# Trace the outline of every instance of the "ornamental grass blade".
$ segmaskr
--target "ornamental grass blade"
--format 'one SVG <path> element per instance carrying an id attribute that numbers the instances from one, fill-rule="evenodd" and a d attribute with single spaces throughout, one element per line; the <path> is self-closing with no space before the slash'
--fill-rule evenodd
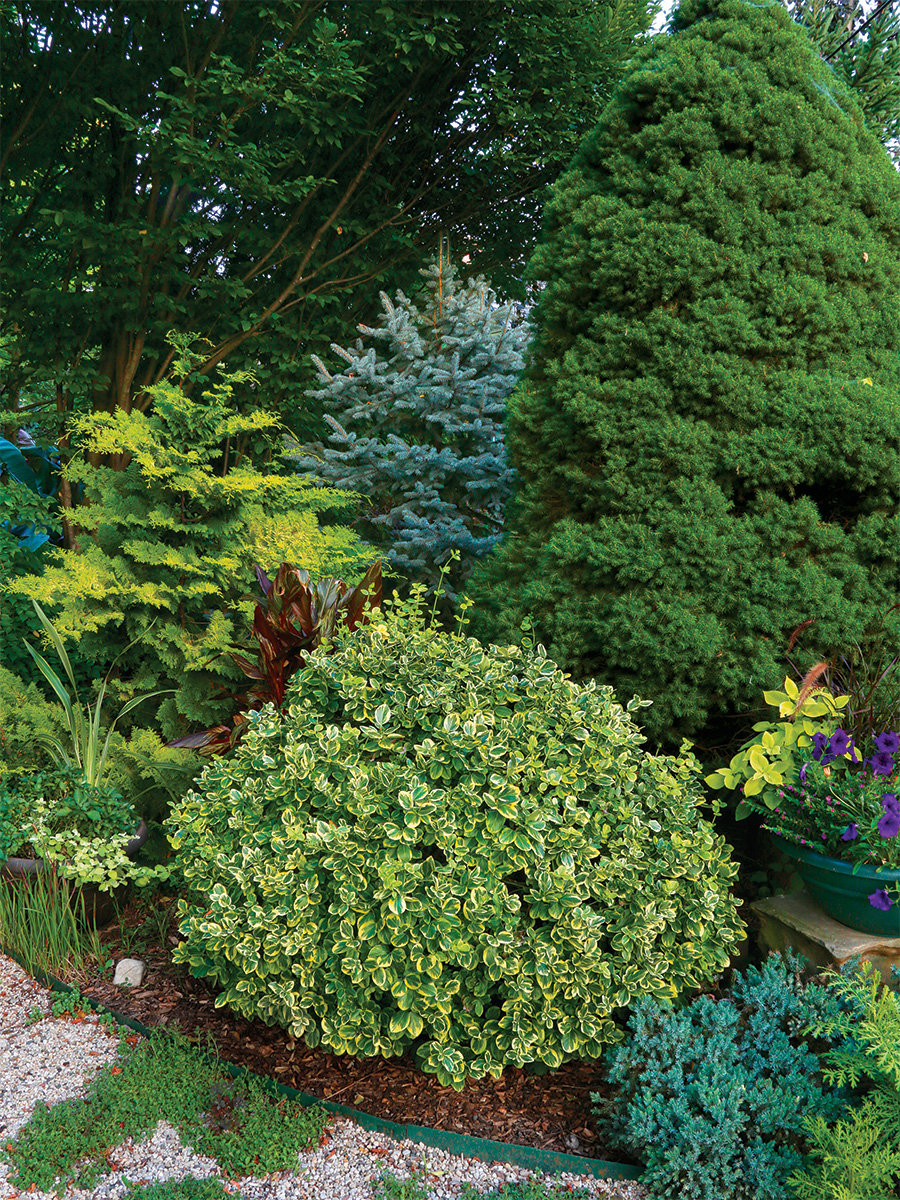
<path id="1" fill-rule="evenodd" d="M 78 701 L 77 685 L 70 660 L 63 643 L 57 631 L 37 602 L 32 600 L 33 605 L 40 621 L 47 632 L 60 659 L 73 689 L 73 697 Z"/>
<path id="2" fill-rule="evenodd" d="M 59 677 L 40 653 L 33 648 L 27 641 L 23 639 L 23 644 L 51 686 L 65 708 L 70 728 L 72 724 L 72 707 L 70 698 Z"/>
<path id="3" fill-rule="evenodd" d="M 91 714 L 88 724 L 87 743 L 84 747 L 83 754 L 84 758 L 83 769 L 87 782 L 94 786 L 98 786 L 103 763 L 105 759 L 105 753 L 98 757 L 100 738 L 100 723 L 103 701 L 105 697 L 107 688 L 107 682 L 105 678 L 101 683 L 97 700 L 92 710 L 88 710 Z M 107 745 L 109 738 L 107 734 Z"/>
<path id="4" fill-rule="evenodd" d="M 62 767 L 71 768 L 71 760 L 65 748 L 60 741 L 51 735 L 39 734 L 35 734 L 34 737 L 35 742 L 47 749 L 58 766 Z"/>
<path id="5" fill-rule="evenodd" d="M 47 679 L 63 706 L 78 766 L 82 767 L 81 759 L 79 751 L 83 726 L 83 718 L 79 708 L 73 708 L 70 698 L 57 674 L 46 661 L 28 642 L 24 640 L 24 645 L 35 661 L 38 667 Z"/>
<path id="6" fill-rule="evenodd" d="M 145 701 L 161 695 L 174 694 L 176 689 L 161 689 L 156 691 L 132 698 L 125 704 L 113 720 L 112 727 L 114 727 L 118 720 L 132 710 L 139 704 Z"/>

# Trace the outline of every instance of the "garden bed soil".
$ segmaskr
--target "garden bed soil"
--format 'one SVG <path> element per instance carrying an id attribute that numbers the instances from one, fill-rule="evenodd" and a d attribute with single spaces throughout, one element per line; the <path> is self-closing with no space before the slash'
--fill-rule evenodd
<path id="1" fill-rule="evenodd" d="M 216 990 L 204 980 L 192 978 L 186 966 L 173 964 L 170 955 L 177 938 L 173 931 L 165 934 L 166 946 L 123 942 L 122 932 L 142 927 L 144 917 L 139 905 L 131 905 L 102 937 L 110 958 L 139 957 L 148 965 L 143 985 L 133 989 L 119 987 L 95 971 L 80 981 L 83 994 L 119 1014 L 151 1027 L 176 1028 L 198 1045 L 216 1049 L 223 1060 L 319 1098 L 346 1105 L 398 1124 L 411 1124 L 493 1140 L 615 1162 L 634 1162 L 626 1153 L 607 1144 L 600 1138 L 592 1111 L 591 1092 L 611 1097 L 611 1089 L 603 1083 L 599 1063 L 574 1062 L 540 1075 L 508 1067 L 500 1080 L 470 1081 L 460 1093 L 419 1070 L 408 1055 L 400 1059 L 356 1059 L 306 1047 L 302 1040 L 292 1044 L 284 1030 L 243 1018 L 226 1007 L 214 1008 Z"/>

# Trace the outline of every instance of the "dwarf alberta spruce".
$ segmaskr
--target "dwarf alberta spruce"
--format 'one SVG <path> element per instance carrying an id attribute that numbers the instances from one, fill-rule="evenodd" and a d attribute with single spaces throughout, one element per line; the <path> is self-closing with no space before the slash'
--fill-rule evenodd
<path id="1" fill-rule="evenodd" d="M 414 1046 L 422 1068 L 452 1086 L 532 1061 L 556 1067 L 569 1058 L 594 1057 L 620 1036 L 611 1012 L 643 995 L 669 997 L 720 972 L 743 929 L 728 887 L 736 872 L 725 843 L 697 811 L 702 801 L 696 762 L 685 746 L 677 759 L 642 753 L 643 735 L 608 687 L 575 685 L 539 647 L 483 647 L 474 639 L 425 627 L 420 586 L 412 601 L 376 611 L 370 624 L 313 651 L 288 687 L 283 711 L 264 708 L 232 755 L 211 762 L 167 823 L 189 891 L 178 907 L 182 941 L 174 957 L 222 987 L 216 1003 L 285 1027 L 308 1044 L 358 1056 L 399 1055 Z"/>

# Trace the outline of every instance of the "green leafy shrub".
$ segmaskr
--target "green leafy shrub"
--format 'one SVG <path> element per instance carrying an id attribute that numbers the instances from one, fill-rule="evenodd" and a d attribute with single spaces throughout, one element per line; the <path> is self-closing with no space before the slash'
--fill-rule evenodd
<path id="1" fill-rule="evenodd" d="M 36 637 L 41 627 L 28 596 L 12 594 L 0 594 L 0 660 L 2 668 L 24 678 L 30 678 L 33 672 L 33 663 L 26 648 L 26 642 L 37 645 Z M 16 555 L 17 562 L 11 567 L 9 578 L 15 575 L 33 574 L 42 569 L 43 563 L 39 555 L 27 552 Z M 39 691 L 46 690 L 41 683 Z"/>
<path id="2" fill-rule="evenodd" d="M 26 678 L 31 674 L 33 665 L 25 646 L 25 639 L 33 639 L 40 625 L 28 596 L 5 593 L 5 588 L 0 594 L 0 660 L 5 668 Z M 9 496 L 1 493 L 10 491 L 10 485 L 6 485 L 0 493 L 0 576 L 4 581 L 26 574 L 41 574 L 46 560 L 46 550 L 42 548 L 33 550 L 21 545 L 7 526 L 10 519 L 7 515 L 12 507 Z M 28 492 L 20 483 L 19 490 Z"/>
<path id="3" fill-rule="evenodd" d="M 5 581 L 0 588 L 0 663 L 15 674 L 28 678 L 33 674 L 33 663 L 26 646 L 34 643 L 41 626 L 29 596 L 7 592 L 5 583 L 25 575 L 40 575 L 50 560 L 51 549 L 45 530 L 55 524 L 50 499 L 10 476 L 0 487 L 0 580 Z M 94 670 L 80 655 L 74 654 L 73 665 L 80 688 L 89 685 Z M 49 696 L 49 688 L 39 681 L 39 688 Z"/>
<path id="4" fill-rule="evenodd" d="M 728 886 L 736 871 L 724 842 L 697 811 L 702 799 L 697 763 L 686 748 L 678 758 L 647 756 L 635 721 L 607 687 L 575 685 L 538 647 L 484 647 L 471 638 L 426 627 L 418 584 L 409 603 L 389 602 L 355 633 L 335 632 L 336 654 L 318 648 L 289 685 L 283 712 L 264 708 L 232 756 L 211 762 L 168 824 L 190 894 L 181 904 L 177 959 L 222 986 L 218 1001 L 343 1054 L 392 1056 L 414 1047 L 424 1070 L 460 1089 L 465 1080 L 534 1061 L 554 1067 L 571 1058 L 595 1056 L 619 1034 L 610 1014 L 644 994 L 670 995 L 719 973 L 742 930 Z"/>
<path id="5" fill-rule="evenodd" d="M 167 747 L 155 730 L 134 726 L 126 738 L 115 731 L 110 742 L 109 780 L 135 808 L 148 823 L 163 821 L 168 814 L 173 803 L 181 799 L 193 785 L 201 769 L 202 763 L 193 756 L 185 755 L 183 751 Z"/>
<path id="6" fill-rule="evenodd" d="M 95 702 L 84 711 L 71 662 L 57 630 L 37 603 L 33 602 L 36 613 L 65 671 L 72 693 L 67 690 L 62 680 L 44 657 L 27 643 L 26 649 L 61 704 L 64 712 L 68 736 L 62 740 L 52 737 L 44 738 L 43 745 L 58 766 L 77 768 L 91 787 L 100 785 L 106 772 L 111 739 L 119 720 L 138 705 L 161 694 L 157 692 L 134 697 L 127 702 L 112 720 L 101 743 L 104 728 L 101 723 L 108 679 L 101 680 Z"/>
<path id="7" fill-rule="evenodd" d="M 67 766 L 44 772 L 17 774 L 11 772 L 0 778 L 0 844 L 4 857 L 34 857 L 53 864 L 57 874 L 80 885 L 87 883 L 96 884 L 101 891 L 108 891 L 130 880 L 142 885 L 169 878 L 169 869 L 160 864 L 152 868 L 134 864 L 124 850 L 138 829 L 139 817 L 131 806 L 111 786 L 90 784 L 79 770 Z"/>
<path id="8" fill-rule="evenodd" d="M 51 763 L 50 755 L 43 745 L 47 739 L 65 737 L 67 726 L 64 710 L 60 704 L 51 702 L 33 682 L 28 682 L 4 666 L 0 664 L 0 778 L 11 770 L 39 770 Z M 23 650 L 24 657 L 31 663 L 30 656 Z M 32 673 L 37 674 L 32 664 Z"/>
<path id="9" fill-rule="evenodd" d="M 607 1052 L 608 1077 L 620 1089 L 609 1115 L 599 1109 L 610 1137 L 647 1164 L 641 1180 L 654 1197 L 671 1197 L 675 1200 L 785 1200 L 787 1175 L 802 1163 L 804 1120 L 816 1113 L 829 1120 L 841 1114 L 846 1102 L 842 1095 L 823 1089 L 819 1058 L 805 1042 L 804 1029 L 813 1018 L 836 1022 L 840 1008 L 836 996 L 819 985 L 802 986 L 799 960 L 775 957 L 736 976 L 728 996 L 717 1000 L 706 994 L 679 1010 L 653 997 L 640 1000 L 629 1021 L 629 1037 Z"/>
<path id="10" fill-rule="evenodd" d="M 108 781 L 146 821 L 158 821 L 165 817 L 173 800 L 182 798 L 200 772 L 200 764 L 182 751 L 166 748 L 156 731 L 134 726 L 126 738 L 115 729 L 110 736 L 108 760 Z M 48 739 L 64 740 L 69 731 L 62 704 L 49 700 L 34 683 L 25 681 L 0 665 L 0 780 L 11 772 L 42 771 L 53 763 L 45 745 Z"/>
<path id="11" fill-rule="evenodd" d="M 858 1106 L 850 1109 L 844 1118 L 831 1127 L 826 1114 L 811 1114 L 807 1122 L 811 1161 L 803 1171 L 794 1172 L 789 1181 L 798 1200 L 892 1200 L 898 1193 L 890 1187 L 900 1181 L 900 995 L 883 986 L 877 969 L 868 961 L 832 978 L 832 989 L 846 1002 L 837 1016 L 816 1019 L 805 1032 L 845 1040 L 826 1054 L 824 1074 L 829 1083 L 857 1088 L 864 1078 L 871 1087 Z M 895 984 L 900 984 L 900 971 L 894 968 Z"/>

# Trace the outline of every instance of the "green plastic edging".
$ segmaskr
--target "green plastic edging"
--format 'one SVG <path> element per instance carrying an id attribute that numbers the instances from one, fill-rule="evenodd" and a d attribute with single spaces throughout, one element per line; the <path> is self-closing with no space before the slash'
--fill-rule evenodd
<path id="1" fill-rule="evenodd" d="M 463 1157 L 517 1166 L 552 1175 L 566 1173 L 612 1180 L 640 1180 L 642 1169 L 635 1166 L 506 1143 L 409 1124 L 397 1124 L 352 1108 L 313 1096 L 241 1067 L 216 1059 L 198 1050 L 209 1061 L 213 1061 L 233 1079 L 247 1077 L 257 1079 L 271 1094 L 297 1100 L 306 1107 L 318 1106 L 333 1114 L 348 1117 L 364 1129 L 385 1135 L 397 1141 L 410 1140 Z M 0 945 L 0 952 L 14 960 L 40 983 L 52 991 L 71 994 L 73 988 L 38 968 L 28 969 L 19 957 Z M 119 1014 L 86 996 L 93 1010 L 146 1037 L 155 1032 L 166 1032 L 163 1026 L 153 1031 L 137 1021 Z"/>

